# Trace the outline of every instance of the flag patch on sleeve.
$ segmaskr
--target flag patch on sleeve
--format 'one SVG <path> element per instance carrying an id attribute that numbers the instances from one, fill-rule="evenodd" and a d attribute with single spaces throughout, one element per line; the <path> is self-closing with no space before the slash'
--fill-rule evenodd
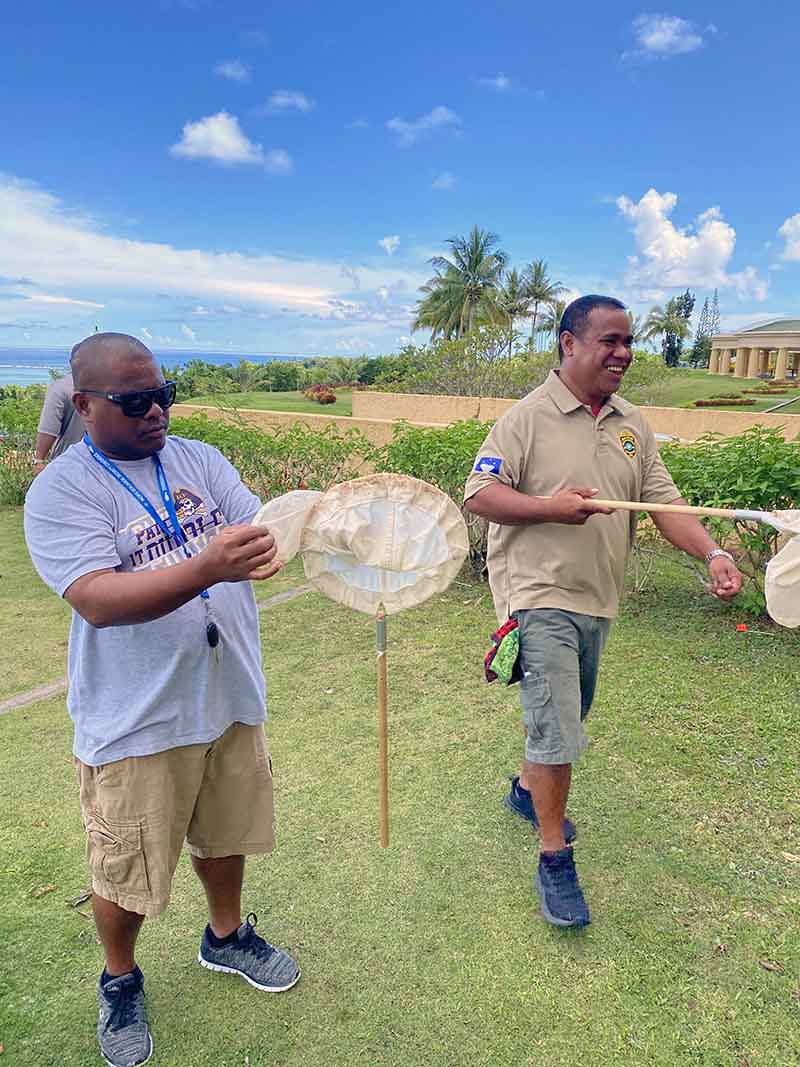
<path id="1" fill-rule="evenodd" d="M 479 457 L 474 468 L 474 472 L 499 475 L 502 464 L 502 459 L 498 457 L 485 456 Z"/>

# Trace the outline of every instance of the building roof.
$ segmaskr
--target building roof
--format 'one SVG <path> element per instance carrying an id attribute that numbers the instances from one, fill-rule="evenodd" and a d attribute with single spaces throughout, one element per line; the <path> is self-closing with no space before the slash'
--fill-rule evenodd
<path id="1" fill-rule="evenodd" d="M 791 319 L 784 319 L 774 320 L 756 325 L 751 326 L 739 332 L 743 333 L 759 333 L 770 332 L 781 333 L 796 332 L 800 331 L 800 318 L 795 318 Z"/>

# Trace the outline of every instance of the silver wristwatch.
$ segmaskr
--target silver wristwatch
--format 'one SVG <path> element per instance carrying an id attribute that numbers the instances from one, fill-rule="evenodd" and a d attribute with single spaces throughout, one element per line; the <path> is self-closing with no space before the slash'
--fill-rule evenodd
<path id="1" fill-rule="evenodd" d="M 713 560 L 718 557 L 722 557 L 727 558 L 730 562 L 735 564 L 735 560 L 731 553 L 721 548 L 715 548 L 708 553 L 705 557 L 705 561 L 706 565 L 710 565 Z"/>

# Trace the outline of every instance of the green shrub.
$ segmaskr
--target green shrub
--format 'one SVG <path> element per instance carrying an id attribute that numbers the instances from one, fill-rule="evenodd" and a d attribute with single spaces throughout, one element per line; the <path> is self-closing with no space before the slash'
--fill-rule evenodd
<path id="1" fill-rule="evenodd" d="M 0 504 L 18 506 L 24 503 L 25 495 L 33 479 L 32 457 L 33 459 L 35 438 L 32 434 L 18 433 L 0 435 Z"/>
<path id="2" fill-rule="evenodd" d="M 376 470 L 405 474 L 430 482 L 446 493 L 461 507 L 465 483 L 470 472 L 475 458 L 491 425 L 474 419 L 454 423 L 446 427 L 414 427 L 403 421 L 395 425 L 392 440 L 376 453 L 375 460 Z M 470 556 L 474 569 L 479 573 L 484 569 L 486 552 L 486 523 L 474 516 L 465 515 L 470 534 Z"/>
<path id="3" fill-rule="evenodd" d="M 263 501 L 298 488 L 325 490 L 335 483 L 357 477 L 364 473 L 364 464 L 370 462 L 375 452 L 374 446 L 356 427 L 340 433 L 336 426 L 318 430 L 299 423 L 260 430 L 235 417 L 229 422 L 199 414 L 187 418 L 177 417 L 171 420 L 171 432 L 181 436 L 202 440 L 218 448 L 238 470 L 243 480 Z"/>
<path id="4" fill-rule="evenodd" d="M 738 398 L 734 398 L 700 399 L 694 401 L 692 405 L 696 408 L 716 407 L 739 406 L 752 406 L 757 402 L 751 398 L 739 396 Z"/>
<path id="5" fill-rule="evenodd" d="M 692 505 L 740 509 L 774 511 L 800 507 L 800 444 L 785 441 L 778 429 L 755 426 L 734 438 L 709 433 L 690 446 L 669 444 L 662 447 L 661 454 L 682 495 Z M 737 555 L 739 566 L 747 581 L 739 602 L 755 614 L 763 612 L 765 605 L 763 581 L 766 564 L 777 549 L 780 535 L 768 525 L 716 519 L 703 519 L 715 539 Z"/>
<path id="6" fill-rule="evenodd" d="M 520 398 L 544 381 L 553 367 L 557 365 L 557 357 L 551 352 L 534 353 L 526 346 L 520 346 L 520 337 L 515 333 L 510 335 L 505 327 L 486 326 L 474 329 L 459 340 L 437 340 L 424 347 L 407 346 L 400 355 L 408 369 L 388 383 L 382 374 L 376 384 L 388 391 L 439 395 Z"/>
<path id="7" fill-rule="evenodd" d="M 32 458 L 34 453 L 35 439 L 44 393 L 44 386 L 21 387 L 12 385 L 0 388 L 0 504 L 21 505 L 33 477 Z"/>

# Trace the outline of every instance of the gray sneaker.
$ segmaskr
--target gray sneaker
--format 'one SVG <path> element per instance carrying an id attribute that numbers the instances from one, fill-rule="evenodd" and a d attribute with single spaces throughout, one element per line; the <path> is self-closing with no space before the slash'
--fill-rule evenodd
<path id="1" fill-rule="evenodd" d="M 198 962 L 207 969 L 218 972 L 238 974 L 253 986 L 264 991 L 277 992 L 287 990 L 296 984 L 300 976 L 300 971 L 295 961 L 285 952 L 276 948 L 255 933 L 257 916 L 250 912 L 245 922 L 238 929 L 232 939 L 219 946 L 212 945 L 209 926 L 204 932 L 198 956 Z"/>
<path id="2" fill-rule="evenodd" d="M 97 1035 L 102 1055 L 109 1067 L 136 1067 L 147 1062 L 153 1054 L 153 1044 L 146 1017 L 144 1005 L 143 974 L 137 965 L 131 973 L 102 981 L 98 987 L 99 1013 Z"/>

